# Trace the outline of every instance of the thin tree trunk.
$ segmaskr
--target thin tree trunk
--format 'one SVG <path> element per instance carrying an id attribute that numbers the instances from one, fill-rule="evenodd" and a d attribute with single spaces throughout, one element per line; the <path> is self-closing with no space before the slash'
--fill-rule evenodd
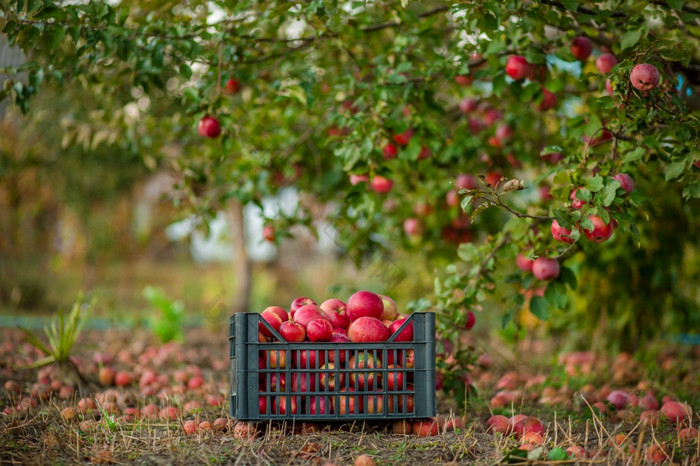
<path id="1" fill-rule="evenodd" d="M 233 313 L 244 312 L 249 312 L 249 307 L 252 278 L 252 266 L 247 253 L 244 223 L 243 207 L 239 201 L 235 200 L 231 202 L 230 221 L 230 228 L 233 239 L 234 253 L 234 274 L 236 282 L 234 297 L 231 309 Z"/>

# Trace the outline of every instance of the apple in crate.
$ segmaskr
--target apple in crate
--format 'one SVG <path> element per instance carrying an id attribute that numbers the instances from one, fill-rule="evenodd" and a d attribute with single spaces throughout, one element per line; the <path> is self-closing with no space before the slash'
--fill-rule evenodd
<path id="1" fill-rule="evenodd" d="M 364 408 L 364 413 L 369 414 L 383 414 L 383 395 L 367 395 L 363 404 Z"/>
<path id="2" fill-rule="evenodd" d="M 277 314 L 283 322 L 284 322 L 290 319 L 289 318 L 287 311 L 283 308 L 278 306 L 270 306 L 265 309 L 261 314 L 269 313 L 271 312 Z"/>
<path id="3" fill-rule="evenodd" d="M 307 412 L 313 415 L 320 414 L 318 415 L 331 414 L 331 405 L 330 401 L 328 397 L 317 396 L 313 396 L 309 399 Z"/>
<path id="4" fill-rule="evenodd" d="M 352 321 L 348 329 L 348 336 L 351 342 L 381 342 L 386 341 L 389 337 L 389 331 L 382 321 L 377 318 L 365 316 Z"/>
<path id="5" fill-rule="evenodd" d="M 277 313 L 273 311 L 269 311 L 265 310 L 261 314 L 262 319 L 266 321 L 275 331 L 278 331 L 280 326 L 284 321 Z M 263 322 L 259 322 L 258 324 L 260 332 L 267 337 L 271 337 L 273 335 L 264 324 Z"/>
<path id="6" fill-rule="evenodd" d="M 300 350 L 292 352 L 293 364 L 295 368 L 302 369 L 316 369 L 325 363 L 325 355 L 328 350 Z"/>
<path id="7" fill-rule="evenodd" d="M 382 318 L 384 311 L 384 304 L 381 298 L 376 294 L 369 291 L 358 291 L 349 298 L 347 305 L 347 315 L 350 321 L 353 322 L 362 317 L 372 317 L 378 319 Z"/>
<path id="8" fill-rule="evenodd" d="M 393 413 L 408 413 L 410 414 L 414 412 L 414 396 L 411 394 L 401 394 L 393 395 L 387 395 L 388 404 L 388 412 Z M 409 384 L 405 387 L 407 391 L 412 391 L 414 390 L 413 386 Z M 395 395 L 397 399 L 395 403 L 394 399 Z"/>
<path id="9" fill-rule="evenodd" d="M 387 320 L 391 321 L 395 320 L 398 314 L 398 310 L 395 301 L 391 298 L 387 296 L 383 295 L 378 295 L 383 303 L 383 313 L 381 319 L 383 320 Z"/>
<path id="10" fill-rule="evenodd" d="M 401 366 L 397 365 L 387 365 L 386 382 L 386 386 L 388 390 L 403 390 L 405 377 L 404 376 L 404 372 L 398 371 L 391 371 L 391 369 L 401 369 Z"/>
<path id="11" fill-rule="evenodd" d="M 269 362 L 268 367 L 271 368 L 286 368 L 286 350 L 269 350 L 268 353 Z"/>
<path id="12" fill-rule="evenodd" d="M 319 341 L 326 342 L 330 341 L 333 333 L 333 328 L 330 321 L 320 318 L 311 321 L 307 324 L 306 328 L 306 332 L 308 337 L 311 342 L 315 342 Z"/>
<path id="13" fill-rule="evenodd" d="M 336 367 L 334 363 L 331 362 L 324 364 L 320 369 L 325 372 L 320 372 L 320 388 L 323 390 L 334 391 L 336 386 Z M 338 380 L 338 385 L 342 387 L 344 384 L 344 374 L 340 372 Z"/>
<path id="14" fill-rule="evenodd" d="M 347 328 L 349 324 L 349 320 L 346 312 L 347 304 L 339 299 L 333 298 L 325 301 L 319 306 L 328 318 L 334 328 Z"/>
<path id="15" fill-rule="evenodd" d="M 296 311 L 300 308 L 306 305 L 314 305 L 317 303 L 310 298 L 306 297 L 298 297 L 291 303 L 290 307 L 289 316 L 289 320 L 292 320 Z"/>
<path id="16" fill-rule="evenodd" d="M 286 375 L 281 373 L 274 373 L 270 375 L 270 376 L 269 391 L 281 392 L 285 390 L 286 384 Z M 263 384 L 266 384 L 267 380 L 267 374 L 263 374 Z"/>
<path id="17" fill-rule="evenodd" d="M 337 406 L 335 396 L 332 397 L 332 404 L 333 412 L 341 415 L 361 413 L 362 405 L 362 397 L 355 396 L 355 391 L 351 388 L 346 389 L 344 388 L 339 391 L 344 394 L 337 396 Z"/>
<path id="18" fill-rule="evenodd" d="M 414 323 L 412 320 L 394 339 L 394 341 L 399 342 L 412 342 L 414 339 Z M 389 329 L 391 335 L 395 334 L 404 323 L 408 319 L 401 319 L 393 322 L 392 323 Z"/>
<path id="19" fill-rule="evenodd" d="M 274 403 L 277 409 L 277 414 L 297 414 L 297 404 L 296 397 L 293 396 L 289 397 L 290 406 L 287 412 L 287 402 L 288 398 L 285 396 L 277 397 Z"/>
<path id="20" fill-rule="evenodd" d="M 303 393 L 317 391 L 319 390 L 318 377 L 317 373 L 311 373 L 307 372 L 305 373 L 293 373 L 291 376 L 292 383 L 291 388 L 292 392 L 296 392 Z"/>
<path id="21" fill-rule="evenodd" d="M 310 322 L 317 319 L 321 319 L 328 320 L 328 318 L 323 312 L 321 308 L 313 304 L 303 306 L 296 311 L 294 315 L 294 321 L 300 324 L 306 329 Z M 332 330 L 332 324 L 331 327 Z"/>
<path id="22" fill-rule="evenodd" d="M 290 342 L 303 342 L 306 337 L 306 332 L 303 326 L 295 322 L 289 321 L 285 321 L 279 326 L 278 333 L 283 337 L 285 341 Z"/>
<path id="23" fill-rule="evenodd" d="M 339 362 L 342 364 L 346 361 L 347 357 L 348 350 L 346 350 L 335 348 L 330 348 L 327 353 L 327 361 L 335 363 L 336 351 L 337 349 Z M 339 333 L 334 333 L 331 337 L 331 343 L 349 343 L 350 339 L 346 335 Z"/>
<path id="24" fill-rule="evenodd" d="M 362 369 L 367 371 L 367 373 L 361 372 L 356 373 L 351 371 L 350 375 L 350 384 L 358 390 L 374 389 L 381 387 L 381 373 L 374 370 L 382 367 L 381 362 L 370 354 L 364 353 L 358 353 L 350 358 L 347 363 L 347 369 Z"/>

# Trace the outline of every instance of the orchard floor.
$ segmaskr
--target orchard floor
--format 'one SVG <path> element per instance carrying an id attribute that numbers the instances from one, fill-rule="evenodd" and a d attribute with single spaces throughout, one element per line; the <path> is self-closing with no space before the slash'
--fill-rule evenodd
<path id="1" fill-rule="evenodd" d="M 655 426 L 640 422 L 640 415 L 652 398 L 661 403 L 664 396 L 688 403 L 693 408 L 692 427 L 700 425 L 700 354 L 692 348 L 667 349 L 654 361 L 640 362 L 623 354 L 612 360 L 585 352 L 562 355 L 555 364 L 551 355 L 527 365 L 510 357 L 524 347 L 508 353 L 493 347 L 484 349 L 490 355 L 471 371 L 477 391 L 470 393 L 466 410 L 457 406 L 452 395 L 438 392 L 439 414 L 463 418 L 464 427 L 427 437 L 391 433 L 392 426 L 386 423 L 257 425 L 257 435 L 250 435 L 247 424 L 237 425 L 228 418 L 228 350 L 226 336 L 195 329 L 188 331 L 187 346 L 176 344 L 158 345 L 148 333 L 89 331 L 82 336 L 76 349 L 77 365 L 91 382 L 85 392 L 77 394 L 58 381 L 71 373 L 21 368 L 40 356 L 26 344 L 20 331 L 0 328 L 0 430 L 0 464 L 114 463 L 145 464 L 351 464 L 362 454 L 370 455 L 377 464 L 484 464 L 526 462 L 561 464 L 644 464 L 653 460 L 685 465 L 700 464 L 699 438 L 679 439 L 680 428 L 660 414 Z M 493 414 L 521 414 L 537 417 L 545 427 L 544 444 L 531 444 L 529 453 L 519 449 L 524 441 L 487 432 L 486 420 Z M 607 403 L 599 405 L 605 413 L 589 406 L 615 389 L 624 390 L 633 405 L 617 411 Z M 127 373 L 127 387 L 109 388 L 98 384 L 101 365 Z M 583 448 L 586 458 L 567 458 L 563 451 L 574 445 Z M 184 432 L 187 420 L 201 426 L 193 434 Z M 95 403 L 95 408 L 82 411 L 86 398 Z"/>

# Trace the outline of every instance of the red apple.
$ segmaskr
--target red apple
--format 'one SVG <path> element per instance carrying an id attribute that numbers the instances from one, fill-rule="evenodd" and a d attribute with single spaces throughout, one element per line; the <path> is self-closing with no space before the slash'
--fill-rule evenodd
<path id="1" fill-rule="evenodd" d="M 605 82 L 605 89 L 607 94 L 612 97 L 614 93 L 611 80 L 608 77 Z"/>
<path id="2" fill-rule="evenodd" d="M 459 75 L 455 76 L 455 81 L 458 85 L 466 87 L 471 85 L 472 84 L 474 79 L 472 76 L 464 75 Z"/>
<path id="3" fill-rule="evenodd" d="M 277 414 L 287 414 L 288 411 L 291 414 L 297 414 L 297 404 L 296 397 L 292 396 L 288 398 L 285 396 L 280 396 L 276 398 L 275 407 L 278 409 Z M 289 399 L 289 409 L 287 405 Z"/>
<path id="4" fill-rule="evenodd" d="M 401 369 L 402 367 L 398 365 L 391 364 L 391 365 L 386 366 L 387 370 L 386 375 L 386 388 L 391 391 L 392 390 L 403 390 L 405 386 L 404 385 L 405 378 L 404 375 L 405 373 L 401 371 L 389 371 L 392 369 Z"/>
<path id="5" fill-rule="evenodd" d="M 542 92 L 543 96 L 542 99 L 538 105 L 538 109 L 541 111 L 545 111 L 555 107 L 557 100 L 556 94 L 555 94 L 543 87 Z"/>
<path id="6" fill-rule="evenodd" d="M 593 44 L 591 40 L 586 37 L 580 36 L 574 38 L 572 42 L 570 47 L 571 51 L 575 58 L 579 60 L 584 61 L 591 55 L 593 48 Z"/>
<path id="7" fill-rule="evenodd" d="M 381 319 L 385 320 L 389 320 L 391 321 L 395 320 L 398 314 L 398 310 L 395 301 L 391 298 L 387 296 L 381 294 L 377 296 L 379 296 L 382 301 L 383 305 L 383 311 Z"/>
<path id="8" fill-rule="evenodd" d="M 511 424 L 509 419 L 502 415 L 493 415 L 488 419 L 486 423 L 487 429 L 487 433 L 493 434 L 500 433 L 505 436 L 509 434 L 511 429 Z"/>
<path id="9" fill-rule="evenodd" d="M 344 373 L 340 373 L 338 380 L 336 385 L 336 367 L 334 363 L 328 362 L 320 367 L 320 370 L 324 371 L 319 374 L 319 385 L 322 390 L 334 391 L 337 384 L 340 387 L 344 386 Z"/>
<path id="10" fill-rule="evenodd" d="M 653 89 L 658 85 L 660 77 L 658 69 L 653 65 L 644 63 L 642 64 L 635 65 L 630 74 L 630 81 L 634 87 L 642 91 L 647 91 Z"/>
<path id="11" fill-rule="evenodd" d="M 586 203 L 584 200 L 580 199 L 576 196 L 576 193 L 579 188 L 575 188 L 570 194 L 569 198 L 572 200 L 571 207 L 575 209 L 579 209 L 583 207 Z"/>
<path id="12" fill-rule="evenodd" d="M 519 269 L 526 272 L 530 272 L 532 270 L 532 266 L 534 262 L 534 260 L 526 258 L 526 257 L 521 253 L 517 255 L 516 260 L 516 264 Z"/>
<path id="13" fill-rule="evenodd" d="M 263 227 L 263 231 L 262 235 L 264 239 L 265 240 L 269 242 L 274 242 L 275 238 L 275 230 L 274 226 L 270 225 L 266 225 Z"/>
<path id="14" fill-rule="evenodd" d="M 278 333 L 288 342 L 303 342 L 306 337 L 306 332 L 305 328 L 301 325 L 295 322 L 291 321 L 286 321 L 281 323 L 278 329 Z"/>
<path id="15" fill-rule="evenodd" d="M 418 420 L 413 423 L 413 434 L 421 437 L 434 436 L 439 435 L 439 424 L 437 418 L 431 418 L 428 420 Z"/>
<path id="16" fill-rule="evenodd" d="M 552 221 L 551 228 L 551 233 L 554 239 L 558 241 L 564 242 L 569 244 L 573 244 L 575 242 L 573 238 L 570 237 L 572 230 L 564 228 L 560 225 L 556 219 Z"/>
<path id="17" fill-rule="evenodd" d="M 275 312 L 271 311 L 265 312 L 264 310 L 261 314 L 262 319 L 266 321 L 275 331 L 278 331 L 280 326 L 283 322 L 283 319 Z M 270 337 L 273 335 L 261 321 L 258 324 L 259 331 L 263 333 L 266 337 Z M 285 315 L 286 318 L 286 312 Z"/>
<path id="18" fill-rule="evenodd" d="M 432 152 L 430 148 L 422 144 L 421 149 L 421 150 L 417 158 L 417 160 L 424 160 L 429 158 L 432 154 Z"/>
<path id="19" fill-rule="evenodd" d="M 286 311 L 282 308 L 278 306 L 270 306 L 265 309 L 261 314 L 264 315 L 264 314 L 272 312 L 278 315 L 283 322 L 287 321 L 288 320 L 288 316 L 287 311 Z"/>
<path id="20" fill-rule="evenodd" d="M 363 290 L 355 293 L 348 300 L 346 312 L 349 319 L 352 322 L 363 316 L 373 317 L 377 319 L 381 319 L 384 312 L 384 304 L 380 296 L 372 292 Z"/>
<path id="21" fill-rule="evenodd" d="M 422 226 L 420 220 L 416 218 L 409 218 L 404 221 L 403 228 L 406 235 L 411 236 L 420 236 L 422 232 Z"/>
<path id="22" fill-rule="evenodd" d="M 620 173 L 613 176 L 613 179 L 619 181 L 621 186 L 625 191 L 626 195 L 630 193 L 634 190 L 634 181 L 628 174 Z"/>
<path id="23" fill-rule="evenodd" d="M 410 128 L 405 131 L 404 132 L 399 134 L 395 134 L 393 137 L 394 142 L 395 142 L 400 145 L 404 146 L 408 145 L 413 135 L 413 130 L 414 129 Z"/>
<path id="24" fill-rule="evenodd" d="M 614 223 L 612 220 L 606 225 L 600 216 L 592 215 L 588 217 L 593 224 L 594 228 L 591 230 L 584 229 L 584 234 L 589 241 L 596 243 L 601 243 L 607 241 L 611 236 L 614 230 Z"/>
<path id="25" fill-rule="evenodd" d="M 460 174 L 456 177 L 455 184 L 458 188 L 467 189 L 475 189 L 479 186 L 477 180 L 473 175 L 467 174 Z"/>
<path id="26" fill-rule="evenodd" d="M 356 343 L 365 342 L 379 342 L 386 341 L 390 335 L 388 330 L 381 320 L 373 317 L 363 316 L 352 322 L 348 329 L 348 336 L 351 341 Z"/>
<path id="27" fill-rule="evenodd" d="M 545 257 L 540 257 L 534 261 L 532 269 L 533 274 L 537 279 L 542 280 L 550 280 L 555 278 L 559 275 L 560 267 L 558 260 Z"/>
<path id="28" fill-rule="evenodd" d="M 610 72 L 618 62 L 615 56 L 609 53 L 602 53 L 596 60 L 596 66 L 599 72 L 603 74 L 606 74 Z"/>
<path id="29" fill-rule="evenodd" d="M 459 102 L 459 106 L 460 110 L 463 114 L 467 114 L 476 110 L 478 104 L 477 100 L 471 98 L 465 97 Z"/>
<path id="30" fill-rule="evenodd" d="M 669 421 L 673 424 L 677 424 L 687 419 L 691 419 L 692 414 L 692 410 L 688 404 L 672 401 L 668 402 L 664 403 L 660 410 L 663 415 L 667 417 Z"/>
<path id="31" fill-rule="evenodd" d="M 366 174 L 351 174 L 350 177 L 350 183 L 354 186 L 362 182 L 366 182 L 369 181 L 369 176 Z"/>
<path id="32" fill-rule="evenodd" d="M 286 368 L 286 354 L 285 350 L 270 350 L 266 353 L 268 353 L 269 357 L 269 361 L 268 368 Z"/>
<path id="33" fill-rule="evenodd" d="M 607 401 L 614 405 L 618 410 L 624 409 L 629 403 L 630 399 L 629 394 L 621 390 L 613 390 L 607 397 Z"/>
<path id="34" fill-rule="evenodd" d="M 454 207 L 458 205 L 459 203 L 459 196 L 456 190 L 450 190 L 446 195 L 446 202 L 449 207 Z"/>
<path id="35" fill-rule="evenodd" d="M 339 299 L 333 298 L 325 301 L 320 305 L 320 307 L 331 323 L 334 329 L 337 328 L 346 328 L 349 324 L 349 320 L 346 313 L 347 305 Z"/>
<path id="36" fill-rule="evenodd" d="M 396 158 L 398 151 L 397 147 L 393 144 L 389 143 L 384 146 L 383 151 L 383 156 L 385 160 L 390 160 Z"/>
<path id="37" fill-rule="evenodd" d="M 291 388 L 292 392 L 299 393 L 304 393 L 318 391 L 320 387 L 318 380 L 318 376 L 316 373 L 304 372 L 298 372 L 291 375 Z"/>
<path id="38" fill-rule="evenodd" d="M 497 172 L 488 172 L 485 176 L 485 180 L 487 184 L 488 184 L 492 187 L 494 187 L 502 180 L 503 176 L 501 173 Z"/>
<path id="39" fill-rule="evenodd" d="M 232 94 L 238 93 L 240 89 L 240 81 L 234 78 L 229 78 L 231 79 L 228 79 L 225 85 L 225 89 L 227 93 Z"/>
<path id="40" fill-rule="evenodd" d="M 337 405 L 335 397 L 331 397 L 333 412 L 340 415 L 357 414 L 362 411 L 362 397 L 355 395 L 353 388 L 341 388 L 339 393 L 344 393 L 344 395 L 339 395 Z"/>
<path id="41" fill-rule="evenodd" d="M 368 414 L 383 414 L 383 395 L 369 395 L 364 398 L 363 409 L 364 407 L 363 413 Z"/>
<path id="42" fill-rule="evenodd" d="M 209 116 L 205 116 L 198 122 L 198 131 L 201 136 L 209 138 L 217 138 L 221 133 L 221 129 L 219 121 L 215 117 Z"/>
<path id="43" fill-rule="evenodd" d="M 284 391 L 286 386 L 286 375 L 281 373 L 274 373 L 270 375 L 270 380 L 268 390 L 264 391 L 280 392 Z M 263 389 L 266 381 L 266 374 L 263 374 L 263 379 L 261 383 L 263 384 Z"/>
<path id="44" fill-rule="evenodd" d="M 544 435 L 545 430 L 542 424 L 537 418 L 533 417 L 527 417 L 526 419 L 522 419 L 513 426 L 513 431 L 517 438 L 520 438 L 529 433 L 536 433 L 542 435 Z"/>
<path id="45" fill-rule="evenodd" d="M 306 328 L 308 338 L 312 342 L 322 341 L 327 342 L 331 340 L 332 335 L 333 331 L 333 327 L 330 321 L 324 318 L 319 318 L 309 322 Z"/>
<path id="46" fill-rule="evenodd" d="M 322 350 L 312 350 L 301 350 L 292 352 L 293 363 L 295 367 L 302 369 L 316 369 L 325 363 L 325 359 L 326 351 Z"/>
<path id="47" fill-rule="evenodd" d="M 334 332 L 331 338 L 331 343 L 349 343 L 350 339 L 344 334 L 340 333 L 336 333 L 334 328 Z M 347 350 L 342 350 L 338 349 L 338 361 L 341 365 L 346 361 L 347 357 Z M 329 362 L 336 363 L 336 354 L 335 349 L 330 349 L 327 353 Z"/>
<path id="48" fill-rule="evenodd" d="M 382 366 L 381 362 L 370 354 L 362 352 L 352 356 L 347 363 L 347 369 L 363 369 L 369 372 L 352 372 L 349 376 L 350 383 L 356 390 L 371 390 L 379 388 L 382 380 L 381 373 L 377 371 L 373 371 L 373 369 L 380 369 Z"/>
<path id="49" fill-rule="evenodd" d="M 508 58 L 505 69 L 507 74 L 512 78 L 516 80 L 520 80 L 531 75 L 533 71 L 533 67 L 523 56 L 517 55 L 513 55 Z"/>
<path id="50" fill-rule="evenodd" d="M 308 408 L 309 414 L 315 415 L 318 414 L 322 415 L 331 413 L 331 405 L 329 397 L 313 396 L 309 399 Z"/>
<path id="51" fill-rule="evenodd" d="M 317 319 L 324 319 L 330 322 L 327 316 L 323 312 L 321 308 L 314 304 L 308 304 L 301 307 L 295 312 L 294 317 L 294 321 L 298 323 L 304 327 L 307 331 L 308 336 L 308 331 L 307 327 L 310 322 Z M 332 331 L 332 325 L 331 327 L 331 333 Z"/>
<path id="52" fill-rule="evenodd" d="M 394 339 L 395 342 L 409 342 L 413 341 L 414 335 L 414 323 L 411 321 Z M 399 330 L 399 329 L 407 319 L 400 319 L 402 320 L 397 320 L 392 323 L 389 329 L 391 336 Z"/>
<path id="53" fill-rule="evenodd" d="M 375 175 L 371 180 L 370 185 L 373 190 L 378 193 L 387 193 L 391 191 L 394 184 L 393 180 L 384 177 L 379 175 Z"/>
<path id="54" fill-rule="evenodd" d="M 475 323 L 475 316 L 474 312 L 470 310 L 470 311 L 467 312 L 467 319 L 465 323 L 464 328 L 466 331 L 470 330 L 474 327 Z"/>
<path id="55" fill-rule="evenodd" d="M 115 385 L 119 387 L 124 387 L 130 385 L 132 381 L 132 378 L 130 374 L 126 372 L 122 371 L 118 371 L 115 375 L 114 380 Z"/>
<path id="56" fill-rule="evenodd" d="M 297 297 L 292 303 L 290 307 L 290 313 L 294 314 L 297 310 L 303 306 L 308 305 L 315 305 L 316 303 L 315 301 L 310 298 L 306 297 Z"/>

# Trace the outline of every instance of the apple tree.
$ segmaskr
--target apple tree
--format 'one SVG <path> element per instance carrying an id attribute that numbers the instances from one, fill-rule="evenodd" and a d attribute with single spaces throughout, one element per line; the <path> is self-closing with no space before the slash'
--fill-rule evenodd
<path id="1" fill-rule="evenodd" d="M 128 89 L 92 122 L 94 134 L 106 126 L 123 135 L 112 143 L 137 150 L 147 163 L 176 171 L 182 181 L 175 204 L 203 216 L 257 202 L 291 184 L 305 196 L 296 215 L 267 218 L 266 239 L 278 242 L 295 223 L 314 228 L 312 207 L 319 204 L 335 206 L 330 218 L 346 251 L 357 260 L 402 251 L 437 267 L 432 300 L 420 289 L 410 307 L 437 311 L 442 338 L 457 346 L 462 329 L 491 308 L 499 312 L 504 327 L 517 331 L 533 320 L 548 321 L 553 332 L 597 330 L 622 346 L 636 346 L 661 331 L 673 332 L 699 323 L 697 242 L 700 183 L 698 120 L 700 105 L 700 8 L 695 2 L 622 0 L 604 3 L 569 0 L 424 2 L 311 1 L 307 2 L 202 1 L 112 2 L 4 1 L 0 23 L 7 38 L 31 57 L 15 74 L 1 94 L 29 113 L 45 87 L 80 86 L 88 91 L 109 95 L 113 89 Z M 470 352 L 457 348 L 461 366 Z"/>

